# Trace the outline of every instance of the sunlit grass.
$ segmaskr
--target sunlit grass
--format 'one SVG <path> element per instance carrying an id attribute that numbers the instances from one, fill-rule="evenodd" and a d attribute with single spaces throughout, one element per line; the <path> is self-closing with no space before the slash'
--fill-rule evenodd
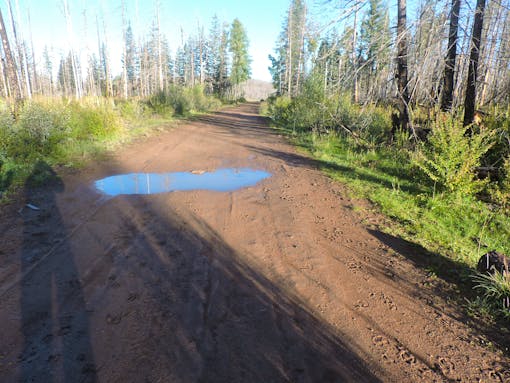
<path id="1" fill-rule="evenodd" d="M 393 219 L 394 225 L 387 230 L 398 234 L 411 242 L 416 243 L 433 252 L 439 253 L 473 268 L 481 255 L 490 250 L 496 249 L 504 253 L 510 254 L 510 219 L 507 215 L 491 210 L 490 206 L 471 196 L 452 195 L 446 192 L 440 193 L 435 190 L 434 184 L 420 176 L 410 160 L 410 154 L 405 151 L 386 147 L 370 150 L 361 149 L 350 143 L 348 139 L 334 134 L 320 136 L 309 133 L 294 134 L 294 141 L 300 146 L 304 147 L 322 162 L 324 171 L 332 177 L 348 185 L 353 196 L 370 200 L 387 216 Z"/>

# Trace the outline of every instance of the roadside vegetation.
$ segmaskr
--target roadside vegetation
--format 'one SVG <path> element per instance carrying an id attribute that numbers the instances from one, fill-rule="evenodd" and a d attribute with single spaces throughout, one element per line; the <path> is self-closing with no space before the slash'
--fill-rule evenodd
<path id="1" fill-rule="evenodd" d="M 355 197 L 366 198 L 376 204 L 385 215 L 393 219 L 396 224 L 384 229 L 422 246 L 433 253 L 440 254 L 472 269 L 474 273 L 458 276 L 461 281 L 471 283 L 478 260 L 485 253 L 494 249 L 510 255 L 510 163 L 508 147 L 504 141 L 510 134 L 509 111 L 495 110 L 496 118 L 487 125 L 474 131 L 471 136 L 466 135 L 466 129 L 458 119 L 439 112 L 436 118 L 430 122 L 431 132 L 427 140 L 416 140 L 407 132 L 399 131 L 393 138 L 392 129 L 391 108 L 370 105 L 360 106 L 352 103 L 349 96 L 313 94 L 314 79 L 310 78 L 304 86 L 305 92 L 292 99 L 285 97 L 272 98 L 265 107 L 265 113 L 272 118 L 278 128 L 290 136 L 296 144 L 306 149 L 322 162 L 323 168 L 331 177 L 347 184 Z M 480 311 L 488 310 L 508 316 L 508 309 L 503 307 L 502 298 L 510 289 L 510 280 L 500 275 L 493 278 L 480 278 L 475 281 L 483 298 L 472 304 L 484 306 Z M 495 178 L 475 172 L 499 157 L 504 159 Z"/>
<path id="2" fill-rule="evenodd" d="M 446 3 L 434 1 L 407 5 L 405 1 L 386 2 L 379 0 L 356 2 L 348 7 L 332 2 L 324 3 L 322 21 L 312 20 L 306 1 L 291 0 L 280 34 L 276 42 L 270 70 L 277 93 L 265 106 L 266 114 L 298 144 L 312 153 L 331 176 L 349 185 L 353 195 L 369 199 L 395 223 L 383 229 L 421 246 L 458 269 L 454 279 L 467 288 L 470 300 L 468 311 L 474 315 L 489 313 L 510 317 L 510 270 L 504 273 L 478 274 L 475 270 L 481 255 L 493 250 L 510 256 L 510 71 L 510 31 L 507 27 L 510 14 L 507 0 L 500 2 L 456 0 Z M 396 6 L 397 14 L 391 17 L 389 6 Z M 444 270 L 431 270 L 439 276 L 449 272 Z"/>
<path id="3" fill-rule="evenodd" d="M 90 97 L 77 100 L 70 99 L 37 97 L 19 104 L 15 115 L 6 102 L 0 102 L 0 194 L 22 184 L 36 163 L 42 160 L 52 166 L 64 166 L 71 167 L 80 166 L 83 162 L 142 134 L 148 134 L 152 130 L 171 126 L 176 119 L 219 108 L 221 104 L 220 100 L 212 96 L 205 95 L 202 87 L 198 86 L 187 88 L 174 86 L 165 91 L 161 91 L 145 99 L 132 99 L 126 100 L 101 97 Z"/>

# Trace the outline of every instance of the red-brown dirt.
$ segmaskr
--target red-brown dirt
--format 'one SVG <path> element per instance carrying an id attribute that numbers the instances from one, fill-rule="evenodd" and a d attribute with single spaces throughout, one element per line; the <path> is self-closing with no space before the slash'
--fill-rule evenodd
<path id="1" fill-rule="evenodd" d="M 469 319 L 457 303 L 455 285 L 426 271 L 427 255 L 419 247 L 386 234 L 376 228 L 385 221 L 376 215 L 353 207 L 358 203 L 347 198 L 344 188 L 321 173 L 316 162 L 299 153 L 269 128 L 266 121 L 257 115 L 257 104 L 247 104 L 206 116 L 136 142 L 76 172 L 63 171 L 45 187 L 28 187 L 11 203 L 1 207 L 0 280 L 0 382 L 14 382 L 403 382 L 432 381 L 510 382 L 508 356 L 500 346 L 487 344 L 495 339 Z M 247 167 L 269 171 L 273 176 L 254 186 L 231 192 L 194 191 L 107 198 L 94 191 L 93 181 L 109 175 L 136 172 L 208 171 L 228 167 Z M 39 207 L 38 211 L 23 207 L 27 202 Z"/>

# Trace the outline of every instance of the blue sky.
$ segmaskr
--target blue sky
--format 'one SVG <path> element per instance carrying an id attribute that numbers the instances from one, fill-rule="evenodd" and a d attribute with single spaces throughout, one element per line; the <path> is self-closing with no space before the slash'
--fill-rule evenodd
<path id="1" fill-rule="evenodd" d="M 147 36 L 154 16 L 157 2 L 160 4 L 161 26 L 163 32 L 169 40 L 173 53 L 181 42 L 181 27 L 187 35 L 196 33 L 198 23 L 204 26 L 207 32 L 212 18 L 215 14 L 223 21 L 230 23 L 237 17 L 246 28 L 250 42 L 250 53 L 252 60 L 252 78 L 270 81 L 268 55 L 273 53 L 276 40 L 281 31 L 283 20 L 291 0 L 257 0 L 253 1 L 231 0 L 125 0 L 127 11 L 127 19 L 131 21 L 136 39 Z M 63 9 L 63 0 L 10 0 L 14 7 L 18 4 L 20 23 L 19 32 L 23 33 L 25 39 L 29 39 L 27 15 L 30 14 L 36 57 L 41 65 L 42 52 L 45 45 L 50 48 L 56 67 L 60 56 L 67 53 L 71 43 L 84 61 L 90 52 L 97 52 L 97 28 L 96 19 L 98 15 L 102 35 L 104 18 L 106 28 L 111 64 L 116 73 L 121 73 L 122 29 L 122 0 L 68 0 L 73 24 L 73 40 L 67 32 Z M 309 16 L 314 21 L 330 19 L 342 12 L 340 1 L 334 0 L 326 7 L 327 0 L 308 0 Z M 11 30 L 7 5 L 8 0 L 3 0 L 0 5 L 9 32 Z M 416 16 L 416 0 L 408 0 L 408 18 L 412 21 Z M 396 0 L 389 0 L 392 23 L 396 10 Z"/>
<path id="2" fill-rule="evenodd" d="M 207 32 L 212 17 L 216 13 L 221 20 L 231 23 L 236 16 L 246 28 L 250 42 L 250 54 L 252 58 L 252 77 L 257 79 L 271 80 L 267 68 L 270 64 L 267 56 L 272 52 L 277 37 L 280 32 L 284 15 L 289 4 L 289 0 L 258 0 L 254 1 L 226 0 L 179 0 L 160 0 L 161 28 L 169 40 L 173 53 L 181 40 L 181 26 L 186 34 L 194 34 L 198 23 L 205 26 Z M 29 35 L 27 19 L 28 9 L 30 14 L 36 57 L 40 57 L 45 45 L 51 47 L 54 56 L 57 60 L 60 55 L 68 50 L 71 42 L 84 57 L 88 51 L 97 51 L 96 15 L 104 15 L 111 61 L 114 70 L 120 71 L 121 62 L 122 20 L 121 0 L 67 0 L 72 17 L 74 42 L 69 38 L 64 17 L 62 0 L 18 0 L 21 25 L 20 30 L 28 41 Z M 156 0 L 126 0 L 127 13 L 137 38 L 147 34 L 154 16 Z M 10 32 L 10 24 L 6 1 L 2 1 L 0 7 Z M 14 8 L 17 0 L 11 0 Z M 102 30 L 102 19 L 99 20 Z M 138 19 L 136 16 L 138 7 Z"/>

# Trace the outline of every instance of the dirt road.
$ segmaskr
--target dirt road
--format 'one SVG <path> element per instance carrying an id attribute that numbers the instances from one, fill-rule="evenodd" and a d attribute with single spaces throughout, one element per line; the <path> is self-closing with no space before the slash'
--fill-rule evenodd
<path id="1" fill-rule="evenodd" d="M 326 382 L 509 381 L 508 358 L 495 346 L 487 346 L 491 335 L 473 327 L 448 297 L 456 287 L 424 270 L 425 257 L 417 247 L 377 230 L 382 218 L 357 209 L 341 187 L 317 171 L 318 164 L 298 153 L 268 128 L 265 120 L 257 116 L 257 104 L 247 104 L 207 116 L 134 143 L 76 173 L 55 175 L 52 185 L 37 189 L 27 187 L 20 199 L 0 209 L 0 382 Z M 269 171 L 272 176 L 251 187 L 231 192 L 199 191 L 176 192 L 153 195 L 128 195 L 106 198 L 92 187 L 95 180 L 111 175 L 138 172 L 208 172 L 220 168 L 247 168 Z M 41 209 L 20 209 L 27 202 Z"/>

